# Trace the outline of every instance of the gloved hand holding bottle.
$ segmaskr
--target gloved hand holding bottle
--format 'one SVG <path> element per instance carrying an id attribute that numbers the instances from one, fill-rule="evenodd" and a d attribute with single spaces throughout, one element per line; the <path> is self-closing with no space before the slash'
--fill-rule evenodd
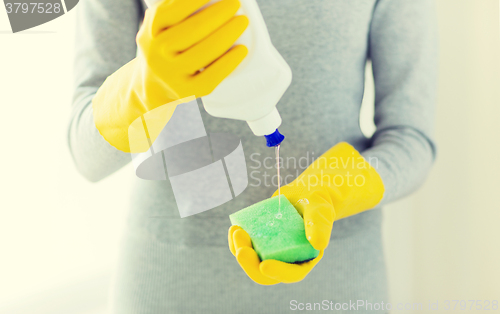
<path id="1" fill-rule="evenodd" d="M 128 134 L 128 129 L 132 122 L 147 112 L 158 107 L 189 96 L 201 97 L 210 94 L 220 82 L 232 72 L 246 56 L 248 51 L 244 45 L 232 46 L 248 26 L 248 17 L 241 15 L 235 17 L 240 5 L 239 0 L 223 0 L 209 6 L 198 12 L 210 0 L 173 0 L 162 1 L 149 8 L 146 12 L 143 24 L 136 37 L 139 50 L 137 57 L 108 77 L 98 91 L 93 100 L 93 111 L 95 125 L 104 139 L 117 149 L 126 152 L 131 152 Z"/>
<path id="2" fill-rule="evenodd" d="M 281 188 L 281 192 L 294 206 L 304 219 L 306 237 L 314 248 L 321 251 L 319 256 L 313 260 L 302 264 L 289 264 L 274 260 L 266 260 L 261 262 L 252 247 L 250 238 L 244 230 L 237 226 L 232 226 L 229 230 L 228 240 L 230 249 L 240 265 L 250 278 L 261 285 L 270 285 L 280 283 L 289 283 L 301 281 L 321 259 L 325 250 L 329 244 L 333 223 L 336 220 L 348 217 L 373 208 L 382 200 L 384 193 L 384 184 L 376 169 L 365 160 L 356 149 L 347 143 L 342 142 L 333 147 L 312 163 L 302 174 L 289 184 Z M 273 196 L 278 195 L 277 190 Z"/>

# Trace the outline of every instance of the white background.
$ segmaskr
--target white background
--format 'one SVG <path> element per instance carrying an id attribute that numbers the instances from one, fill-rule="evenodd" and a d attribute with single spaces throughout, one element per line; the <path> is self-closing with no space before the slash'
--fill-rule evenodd
<path id="1" fill-rule="evenodd" d="M 10 34 L 10 27 L 5 10 L 0 7 L 0 102 L 2 110 L 1 136 L 0 213 L 0 313 L 44 314 L 49 313 L 84 313 L 104 307 L 112 262 L 115 255 L 120 228 L 127 207 L 130 179 L 133 174 L 132 168 L 128 167 L 97 184 L 88 183 L 75 169 L 67 145 L 67 124 L 69 120 L 72 91 L 72 67 L 75 14 L 78 6 L 66 15 L 34 29 L 15 34 Z M 2 310 L 3 305 L 8 306 L 9 310 Z M 12 309 L 17 303 L 19 310 Z"/>
<path id="2" fill-rule="evenodd" d="M 75 9 L 59 19 L 22 33 L 12 35 L 5 10 L 0 9 L 0 103 L 2 110 L 1 134 L 0 211 L 0 313 L 104 313 L 107 287 L 123 220 L 126 213 L 132 170 L 130 166 L 97 184 L 88 183 L 76 172 L 67 148 L 66 133 L 72 89 L 71 84 Z M 438 160 L 425 185 L 413 196 L 385 207 L 384 233 L 390 285 L 393 303 L 441 301 L 455 299 L 500 299 L 500 123 L 500 57 L 499 4 L 498 0 L 437 0 L 441 40 L 441 54 L 436 136 L 438 145 Z M 369 76 L 361 124 L 365 132 L 372 132 L 371 120 L 373 96 L 373 82 Z"/>

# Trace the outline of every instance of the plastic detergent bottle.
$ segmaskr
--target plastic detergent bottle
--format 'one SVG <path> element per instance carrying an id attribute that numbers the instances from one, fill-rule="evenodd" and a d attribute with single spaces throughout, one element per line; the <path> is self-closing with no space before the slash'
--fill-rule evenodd
<path id="1" fill-rule="evenodd" d="M 292 72 L 289 66 L 273 45 L 270 38 L 265 22 L 256 0 L 240 0 L 241 6 L 237 14 L 242 14 L 247 16 L 249 20 L 249 26 L 235 44 L 244 44 L 248 49 L 248 54 L 239 66 L 225 79 L 220 83 L 212 93 L 201 98 L 205 109 L 209 114 L 216 117 L 234 119 L 247 121 L 248 125 L 256 136 L 266 136 L 267 146 L 272 147 L 280 144 L 285 137 L 279 133 L 278 129 L 282 121 L 276 106 L 278 102 L 291 83 L 292 79 Z M 149 0 L 150 4 L 161 0 Z M 208 5 L 219 1 L 211 1 Z"/>
<path id="2" fill-rule="evenodd" d="M 284 138 L 277 130 L 281 123 L 281 118 L 276 106 L 278 102 L 291 83 L 292 77 L 292 72 L 289 66 L 273 45 L 270 38 L 266 25 L 256 0 L 240 0 L 241 7 L 238 13 L 246 15 L 250 22 L 248 27 L 236 43 L 246 45 L 249 51 L 248 55 L 236 69 L 209 95 L 201 98 L 207 112 L 213 116 L 247 121 L 248 125 L 256 136 L 266 136 L 268 146 L 272 147 L 278 145 Z"/>

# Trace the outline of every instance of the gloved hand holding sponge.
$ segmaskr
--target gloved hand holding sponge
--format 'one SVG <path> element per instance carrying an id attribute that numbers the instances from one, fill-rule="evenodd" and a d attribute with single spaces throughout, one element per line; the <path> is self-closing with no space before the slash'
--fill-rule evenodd
<path id="1" fill-rule="evenodd" d="M 191 96 L 200 97 L 210 94 L 220 82 L 236 68 L 249 52 L 243 44 L 232 47 L 250 22 L 245 15 L 234 16 L 241 5 L 238 0 L 223 0 L 196 12 L 210 1 L 208 0 L 172 0 L 159 2 L 147 10 L 143 24 L 136 37 L 139 50 L 137 57 L 108 77 L 98 91 L 92 102 L 95 125 L 106 141 L 119 150 L 126 152 L 138 153 L 141 151 L 131 151 L 128 133 L 129 126 L 145 113 L 158 107 L 176 101 Z"/>
<path id="2" fill-rule="evenodd" d="M 139 151 L 131 149 L 128 132 L 132 123 L 150 111 L 166 104 L 174 107 L 185 100 L 208 95 L 239 65 L 248 53 L 247 46 L 234 44 L 250 23 L 245 15 L 234 16 L 240 7 L 239 0 L 222 0 L 203 8 L 211 0 L 171 0 L 158 2 L 147 10 L 143 24 L 136 37 L 139 49 L 137 57 L 108 77 L 98 91 L 92 101 L 94 120 L 97 129 L 106 141 L 122 152 L 139 153 L 149 149 L 143 146 Z M 236 224 L 230 228 L 228 237 L 230 250 L 249 277 L 259 284 L 268 285 L 297 282 L 303 279 L 321 259 L 329 241 L 334 220 L 344 218 L 372 208 L 380 202 L 384 193 L 384 185 L 376 170 L 348 143 L 339 143 L 313 162 L 297 179 L 282 188 L 281 192 L 286 198 L 283 205 L 295 210 L 284 211 L 283 222 L 276 221 L 276 230 L 296 232 L 284 242 L 271 244 L 264 242 L 272 239 L 262 235 L 262 225 L 254 228 L 253 238 L 241 227 Z M 288 85 L 291 78 L 288 66 L 281 60 L 283 67 L 288 74 L 270 104 L 275 105 L 274 99 L 282 94 Z M 278 125 L 282 122 L 278 113 L 265 118 L 269 125 Z M 243 222 L 249 217 L 248 212 L 233 220 Z M 166 124 L 170 118 L 166 115 L 162 125 Z M 300 259 L 292 261 L 293 257 L 301 255 Z M 281 257 L 283 261 L 276 259 L 272 256 Z"/>
<path id="3" fill-rule="evenodd" d="M 329 244 L 333 223 L 336 220 L 348 217 L 373 208 L 382 200 L 384 193 L 384 184 L 376 169 L 366 161 L 354 147 L 347 143 L 343 142 L 334 146 L 311 164 L 302 174 L 289 184 L 281 188 L 281 194 L 286 197 L 303 219 L 303 228 L 305 236 L 314 249 L 319 251 L 318 256 L 312 260 L 297 264 L 271 259 L 261 260 L 251 242 L 259 242 L 259 238 L 266 238 L 266 241 L 277 241 L 271 237 L 262 236 L 262 230 L 269 229 L 273 226 L 264 226 L 257 232 L 253 232 L 249 235 L 244 229 L 236 224 L 229 229 L 228 239 L 230 249 L 240 265 L 249 277 L 256 282 L 263 285 L 271 285 L 279 283 L 291 283 L 301 281 L 323 257 L 323 253 Z M 293 249 L 279 243 L 274 250 L 283 251 Z M 273 196 L 278 195 L 277 190 Z M 252 221 L 259 220 L 254 217 Z"/>

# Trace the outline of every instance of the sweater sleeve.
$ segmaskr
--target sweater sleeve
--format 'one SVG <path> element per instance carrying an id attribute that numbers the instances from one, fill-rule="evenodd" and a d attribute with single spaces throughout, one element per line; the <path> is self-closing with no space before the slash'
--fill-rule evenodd
<path id="1" fill-rule="evenodd" d="M 84 0 L 77 7 L 76 44 L 74 62 L 74 93 L 72 103 L 72 112 L 68 128 L 68 142 L 71 154 L 78 171 L 90 181 L 95 182 L 100 180 L 116 171 L 132 160 L 130 154 L 119 151 L 106 142 L 95 127 L 93 118 L 91 101 L 99 88 L 107 77 L 135 57 L 137 49 L 135 39 L 143 13 L 140 4 L 137 0 L 124 0 L 120 1 L 108 0 Z"/>
<path id="2" fill-rule="evenodd" d="M 434 111 L 436 92 L 438 64 L 437 31 L 434 0 L 403 1 L 397 0 L 378 0 L 373 13 L 369 42 L 369 56 L 372 61 L 375 89 L 375 123 L 377 128 L 371 140 L 371 147 L 363 152 L 363 156 L 376 168 L 383 180 L 386 189 L 382 204 L 393 201 L 409 194 L 415 190 L 423 183 L 435 159 L 436 150 L 433 138 Z"/>

